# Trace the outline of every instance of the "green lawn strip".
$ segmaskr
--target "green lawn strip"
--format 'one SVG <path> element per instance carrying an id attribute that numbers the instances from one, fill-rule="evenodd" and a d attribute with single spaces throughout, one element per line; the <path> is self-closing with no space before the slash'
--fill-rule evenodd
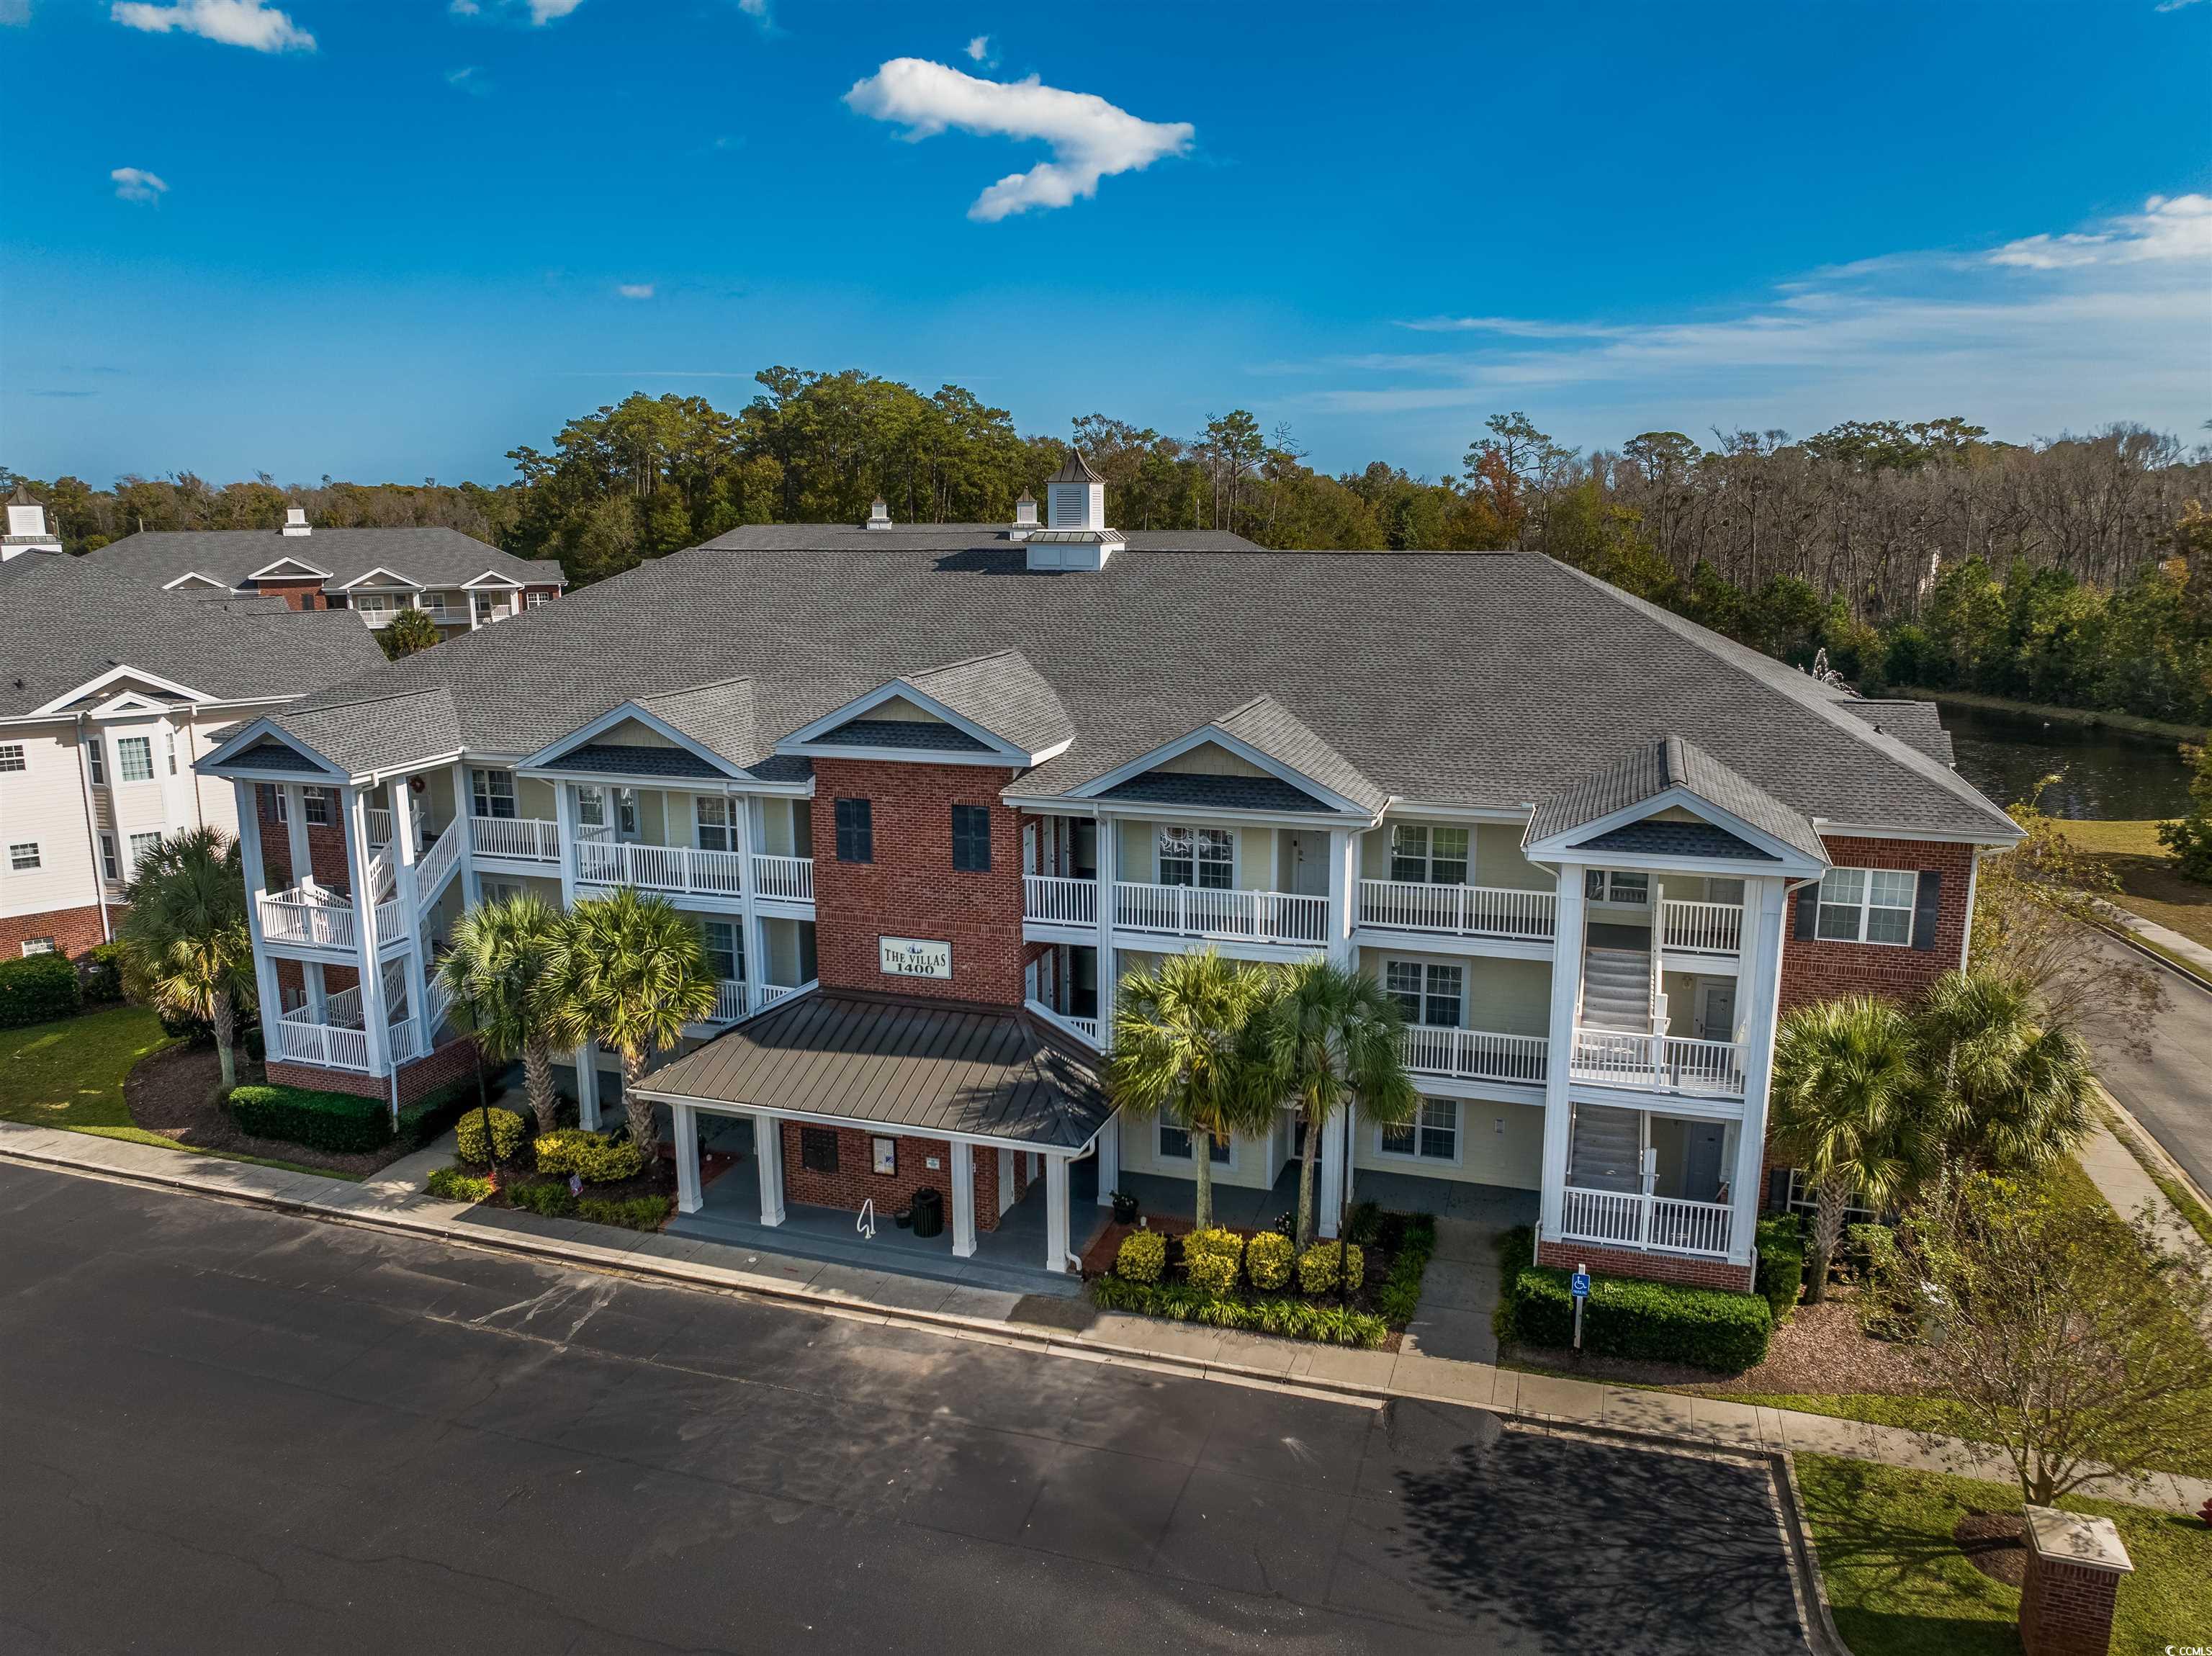
<path id="1" fill-rule="evenodd" d="M 1960 1555 L 1952 1539 L 1953 1528 L 1967 1510 L 2018 1511 L 2021 1498 L 2014 1486 L 1824 1456 L 1800 1454 L 1794 1460 L 1837 1629 L 1856 1656 L 2017 1656 L 2018 1591 L 1983 1576 Z M 2064 1507 L 2113 1520 L 2136 1568 L 2120 1584 L 2112 1649 L 2115 1652 L 2159 1652 L 2174 1642 L 2199 1643 L 2212 1623 L 2212 1531 L 2193 1518 L 2081 1497 L 2067 1497 Z"/>
<path id="2" fill-rule="evenodd" d="M 139 1061 L 173 1044 L 150 1009 L 125 1006 L 56 1022 L 0 1031 L 0 1119 L 47 1127 L 131 1127 L 124 1093 L 124 1080 Z"/>
<path id="3" fill-rule="evenodd" d="M 352 1182 L 362 1182 L 367 1175 L 279 1160 L 183 1143 L 156 1133 L 134 1126 L 116 1127 L 88 1126 L 68 1129 L 87 1134 L 194 1155 Z"/>
<path id="4" fill-rule="evenodd" d="M 2102 1112 L 2107 1128 L 2134 1158 L 2179 1213 L 2208 1245 L 2212 1247 L 2212 1214 L 2190 1188 L 2174 1178 L 2157 1156 L 2147 1150 L 2131 1125 L 2108 1110 Z"/>

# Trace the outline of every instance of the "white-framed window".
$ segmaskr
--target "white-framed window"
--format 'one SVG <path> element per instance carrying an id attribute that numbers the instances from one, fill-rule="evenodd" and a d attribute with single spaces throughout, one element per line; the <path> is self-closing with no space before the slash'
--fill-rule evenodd
<path id="1" fill-rule="evenodd" d="M 1377 1150 L 1381 1156 L 1451 1162 L 1459 1161 L 1460 1104 L 1456 1100 L 1424 1098 L 1415 1116 L 1403 1125 L 1385 1125 L 1378 1128 Z"/>
<path id="2" fill-rule="evenodd" d="M 473 614 L 476 623 L 479 626 L 491 622 L 501 617 L 499 595 L 483 592 L 473 594 Z"/>
<path id="3" fill-rule="evenodd" d="M 1788 1206 L 1791 1210 L 1810 1216 L 1817 1210 L 1816 1193 L 1808 1189 L 1802 1169 L 1793 1168 L 1790 1170 Z M 1845 1202 L 1844 1211 L 1846 1222 L 1876 1222 L 1881 1216 L 1867 1201 L 1863 1193 L 1855 1192 Z"/>
<path id="4" fill-rule="evenodd" d="M 598 786 L 579 786 L 576 790 L 576 810 L 579 827 L 586 828 L 604 828 L 606 824 L 605 798 L 604 790 Z"/>
<path id="5" fill-rule="evenodd" d="M 273 802 L 269 814 L 275 823 L 283 825 L 289 824 L 289 796 L 283 786 L 274 784 L 257 784 L 257 788 Z"/>
<path id="6" fill-rule="evenodd" d="M 310 826 L 328 826 L 331 821 L 329 791 L 319 786 L 307 786 L 302 790 L 303 821 Z"/>
<path id="7" fill-rule="evenodd" d="M 22 743 L 0 743 L 0 773 L 25 771 L 27 767 L 26 747 Z"/>
<path id="8" fill-rule="evenodd" d="M 635 840 L 641 832 L 641 823 L 638 791 L 633 787 L 617 786 L 613 791 L 617 832 L 621 838 Z"/>
<path id="9" fill-rule="evenodd" d="M 52 937 L 26 937 L 21 943 L 21 954 L 24 957 L 54 954 L 56 950 L 55 940 Z"/>
<path id="10" fill-rule="evenodd" d="M 517 816 L 514 777 L 510 772 L 472 767 L 471 773 L 472 812 L 478 817 L 512 820 Z"/>
<path id="11" fill-rule="evenodd" d="M 550 595 L 547 591 L 541 590 L 534 590 L 528 592 L 525 599 L 526 606 L 529 608 L 541 607 L 547 603 Z"/>
<path id="12" fill-rule="evenodd" d="M 1639 906 L 1648 905 L 1650 897 L 1650 876 L 1644 872 L 1591 869 L 1586 873 L 1586 897 L 1591 902 Z"/>
<path id="13" fill-rule="evenodd" d="M 142 782 L 154 779 L 154 771 L 150 738 L 144 736 L 119 737 L 116 741 L 118 775 L 123 782 Z"/>
<path id="14" fill-rule="evenodd" d="M 393 596 L 385 593 L 360 592 L 351 595 L 351 607 L 366 616 L 386 616 L 398 607 Z"/>
<path id="15" fill-rule="evenodd" d="M 1443 884 L 1464 884 L 1468 880 L 1470 836 L 1468 828 L 1399 823 L 1392 828 L 1390 877 L 1394 882 Z"/>
<path id="16" fill-rule="evenodd" d="M 1224 829 L 1162 825 L 1158 831 L 1158 883 L 1170 886 L 1194 886 L 1201 889 L 1228 889 L 1234 885 L 1235 838 L 1232 833 Z"/>
<path id="17" fill-rule="evenodd" d="M 13 871 L 35 870 L 43 866 L 40 843 L 35 841 L 11 842 L 9 846 L 9 866 Z"/>
<path id="18" fill-rule="evenodd" d="M 167 773 L 173 776 L 178 774 L 179 767 L 176 735 L 174 730 L 165 727 L 164 733 Z"/>
<path id="19" fill-rule="evenodd" d="M 712 975 L 718 980 L 735 981 L 744 978 L 744 965 L 741 926 L 731 921 L 708 920 L 702 922 L 707 958 Z"/>
<path id="20" fill-rule="evenodd" d="M 105 786 L 106 781 L 105 751 L 100 739 L 96 734 L 87 737 L 83 744 L 90 781 L 94 786 Z"/>
<path id="21" fill-rule="evenodd" d="M 119 882 L 121 877 L 116 837 L 111 833 L 102 831 L 99 835 L 99 841 L 103 877 L 109 882 Z"/>
<path id="22" fill-rule="evenodd" d="M 484 902 L 495 902 L 509 901 L 523 895 L 525 888 L 518 883 L 486 878 L 480 882 Z"/>
<path id="23" fill-rule="evenodd" d="M 430 614 L 433 619 L 443 622 L 447 604 L 445 593 L 439 591 L 424 591 L 416 595 L 416 607 Z"/>
<path id="24" fill-rule="evenodd" d="M 1408 1023 L 1434 1027 L 1460 1028 L 1463 1004 L 1463 970 L 1460 966 L 1402 961 L 1387 961 L 1384 967 L 1386 991 L 1398 1002 Z"/>
<path id="25" fill-rule="evenodd" d="M 730 801 L 725 798 L 702 795 L 695 797 L 695 817 L 697 848 L 726 852 L 734 849 L 730 816 Z"/>
<path id="26" fill-rule="evenodd" d="M 1157 1119 L 1157 1156 L 1164 1160 L 1189 1162 L 1194 1158 L 1193 1136 L 1188 1129 L 1167 1113 L 1164 1113 Z M 1209 1161 L 1215 1167 L 1234 1167 L 1235 1151 L 1233 1140 L 1215 1137 L 1211 1140 Z"/>
<path id="27" fill-rule="evenodd" d="M 1915 871 L 1832 868 L 1820 886 L 1816 934 L 1820 939 L 1910 946 L 1919 876 Z"/>
<path id="28" fill-rule="evenodd" d="M 160 847 L 164 838 L 160 831 L 131 834 L 128 841 L 131 871 L 134 878 L 143 860 Z"/>

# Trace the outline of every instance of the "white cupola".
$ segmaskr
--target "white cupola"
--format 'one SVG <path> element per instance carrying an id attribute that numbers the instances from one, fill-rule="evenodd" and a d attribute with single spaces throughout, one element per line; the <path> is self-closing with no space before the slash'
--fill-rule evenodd
<path id="1" fill-rule="evenodd" d="M 1104 480 L 1073 446 L 1064 464 L 1047 482 L 1048 520 L 1044 527 L 1035 527 L 1033 504 L 1026 523 L 1018 519 L 1009 538 L 1027 543 L 1026 567 L 1032 571 L 1100 570 L 1124 541 L 1122 535 L 1106 525 Z"/>
<path id="2" fill-rule="evenodd" d="M 1036 500 L 1025 488 L 1016 502 L 1015 512 L 1010 538 L 1022 541 L 1040 526 Z"/>
<path id="3" fill-rule="evenodd" d="M 887 504 L 882 497 L 878 496 L 872 501 L 869 517 L 865 526 L 869 531 L 887 530 L 894 525 L 888 511 Z"/>
<path id="4" fill-rule="evenodd" d="M 1105 481 L 1075 449 L 1071 446 L 1065 464 L 1048 480 L 1048 527 L 1057 530 L 1105 530 Z"/>
<path id="5" fill-rule="evenodd" d="M 287 510 L 285 521 L 281 532 L 284 537 L 307 537 L 313 533 L 304 508 L 290 507 Z"/>
<path id="6" fill-rule="evenodd" d="M 50 532 L 45 507 L 28 493 L 27 488 L 20 482 L 7 502 L 6 535 L 0 542 L 0 562 L 29 551 L 59 555 L 63 549 L 57 537 Z"/>

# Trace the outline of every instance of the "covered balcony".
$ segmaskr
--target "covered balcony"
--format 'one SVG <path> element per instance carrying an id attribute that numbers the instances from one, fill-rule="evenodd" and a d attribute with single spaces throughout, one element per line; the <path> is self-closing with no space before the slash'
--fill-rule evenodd
<path id="1" fill-rule="evenodd" d="M 1209 941 L 1323 945 L 1330 936 L 1328 898 L 1263 889 L 1212 889 L 1191 885 L 1117 882 L 1114 888 L 1115 928 L 1130 932 Z"/>
<path id="2" fill-rule="evenodd" d="M 647 891 L 736 898 L 743 890 L 743 857 L 736 852 L 618 840 L 604 828 L 586 831 L 575 844 L 575 877 L 580 884 L 604 886 L 629 885 Z"/>
<path id="3" fill-rule="evenodd" d="M 1561 1209 L 1560 1240 L 1674 1254 L 1726 1257 L 1735 1241 L 1736 1218 L 1729 1183 L 1739 1130 L 1738 1124 L 1662 1115 L 1657 1113 L 1581 1104 L 1574 1106 L 1568 1179 Z"/>
<path id="4" fill-rule="evenodd" d="M 361 939 L 355 906 L 349 895 L 312 884 L 304 884 L 279 892 L 261 894 L 255 901 L 263 938 L 272 944 L 354 955 L 359 952 Z M 404 905 L 395 895 L 377 901 L 372 912 L 378 948 L 404 942 L 409 934 L 409 919 Z"/>
<path id="5" fill-rule="evenodd" d="M 1611 1087 L 1740 1099 L 1744 1094 L 1744 1047 L 1741 1042 L 1709 1040 L 1584 1026 L 1576 1028 L 1571 1072 L 1573 1079 Z"/>
<path id="6" fill-rule="evenodd" d="M 736 978 L 718 980 L 716 1004 L 713 1012 L 701 1022 L 717 1028 L 725 1027 L 751 1015 L 795 992 L 795 987 L 750 983 Z"/>
<path id="7" fill-rule="evenodd" d="M 1417 1076 L 1535 1086 L 1544 1085 L 1549 1072 L 1549 1044 L 1547 1037 L 1415 1024 L 1406 1028 L 1403 1039 L 1403 1061 L 1408 1071 Z"/>
<path id="8" fill-rule="evenodd" d="M 1743 908 L 1741 902 L 1680 901 L 1662 898 L 1659 904 L 1658 928 L 1661 949 L 1665 954 L 1732 961 L 1742 953 Z"/>
<path id="9" fill-rule="evenodd" d="M 328 996 L 322 1004 L 319 1017 L 311 1002 L 288 1010 L 264 1030 L 269 1059 L 359 1073 L 374 1073 L 359 986 Z M 424 1016 L 406 1015 L 388 1021 L 384 1033 L 387 1062 L 395 1068 L 429 1055 L 449 1010 L 450 995 L 433 979 Z M 382 977 L 386 1006 L 407 1012 L 404 973 L 396 966 L 387 966 Z"/>
<path id="10" fill-rule="evenodd" d="M 1366 877 L 1359 881 L 1358 922 L 1361 926 L 1395 931 L 1511 941 L 1551 941 L 1556 934 L 1557 899 L 1555 891 L 1458 884 L 1436 884 Z"/>

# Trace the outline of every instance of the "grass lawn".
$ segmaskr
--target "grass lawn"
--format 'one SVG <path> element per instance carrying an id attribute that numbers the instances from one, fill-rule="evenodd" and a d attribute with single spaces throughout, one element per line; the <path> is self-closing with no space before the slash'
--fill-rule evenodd
<path id="1" fill-rule="evenodd" d="M 2156 837 L 2155 821 L 2069 821 L 2060 825 L 2067 839 L 2112 870 L 2122 888 L 2115 901 L 2136 914 L 2168 927 L 2197 943 L 2212 948 L 2212 887 L 2181 877 Z"/>
<path id="2" fill-rule="evenodd" d="M 1951 1534 L 1966 1510 L 2018 1511 L 2020 1496 L 2013 1486 L 1827 1457 L 1800 1455 L 1795 1462 L 1837 1628 L 1856 1656 L 2017 1656 L 2018 1591 L 1982 1575 L 1958 1552 Z M 2112 1519 L 2136 1568 L 2120 1586 L 2112 1649 L 2116 1653 L 2160 1652 L 2172 1644 L 2202 1644 L 2212 1635 L 2212 1531 L 2197 1520 L 2114 1503 L 2069 1496 L 2067 1508 Z"/>

